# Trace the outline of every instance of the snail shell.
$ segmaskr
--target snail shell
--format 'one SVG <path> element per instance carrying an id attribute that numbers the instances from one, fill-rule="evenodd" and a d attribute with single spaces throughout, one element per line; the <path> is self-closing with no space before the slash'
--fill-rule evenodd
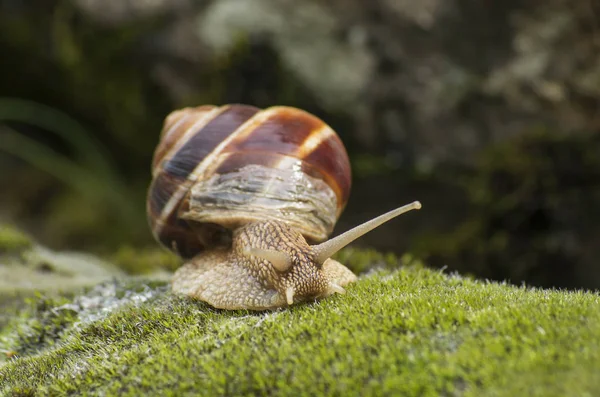
<path id="1" fill-rule="evenodd" d="M 232 230 L 258 220 L 283 221 L 299 232 L 311 243 L 324 241 L 331 233 L 348 200 L 351 182 L 350 164 L 345 148 L 336 133 L 320 119 L 300 109 L 278 106 L 262 110 L 252 106 L 234 104 L 223 106 L 201 106 L 173 111 L 166 119 L 152 163 L 153 180 L 148 194 L 147 209 L 151 230 L 158 241 L 184 258 L 190 258 L 210 248 L 230 245 Z"/>

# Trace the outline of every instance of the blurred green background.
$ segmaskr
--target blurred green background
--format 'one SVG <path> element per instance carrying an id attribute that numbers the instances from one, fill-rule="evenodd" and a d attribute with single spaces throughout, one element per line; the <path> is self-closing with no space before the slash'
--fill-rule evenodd
<path id="1" fill-rule="evenodd" d="M 535 285 L 574 288 L 600 288 L 600 159 L 600 18 L 600 1 L 386 0 L 305 1 L 269 0 L 0 0 L 0 224 L 15 225 L 52 248 L 85 250 L 109 257 L 147 255 L 155 247 L 145 219 L 145 195 L 150 179 L 150 162 L 165 115 L 179 107 L 204 104 L 245 103 L 263 107 L 280 104 L 303 108 L 326 120 L 339 134 L 350 152 L 354 178 L 350 201 L 336 228 L 336 234 L 388 209 L 419 198 L 424 210 L 407 215 L 362 238 L 355 245 L 399 253 L 409 251 L 431 265 L 481 277 Z"/>

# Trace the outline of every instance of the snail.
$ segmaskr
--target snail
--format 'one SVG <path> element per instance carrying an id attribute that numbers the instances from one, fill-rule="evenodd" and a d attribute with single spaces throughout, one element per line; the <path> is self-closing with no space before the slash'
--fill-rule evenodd
<path id="1" fill-rule="evenodd" d="M 173 292 L 204 301 L 216 308 L 260 310 L 273 309 L 344 292 L 344 286 L 358 279 L 354 273 L 331 256 L 352 241 L 398 215 L 421 206 L 417 201 L 389 212 L 354 228 L 332 239 L 327 240 L 346 204 L 350 192 L 351 178 L 349 158 L 339 137 L 328 125 L 314 115 L 293 107 L 277 106 L 264 109 L 246 105 L 234 104 L 222 106 L 207 105 L 176 110 L 167 116 L 152 161 L 152 179 L 147 198 L 147 210 L 150 227 L 155 240 L 187 261 L 174 273 L 171 285 Z"/>

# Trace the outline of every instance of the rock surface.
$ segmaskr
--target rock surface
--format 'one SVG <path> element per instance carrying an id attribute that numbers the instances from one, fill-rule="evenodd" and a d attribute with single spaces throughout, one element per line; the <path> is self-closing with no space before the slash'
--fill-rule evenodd
<path id="1" fill-rule="evenodd" d="M 0 235 L 0 278 L 4 284 L 0 290 L 0 395 L 146 395 L 313 394 L 440 395 L 516 395 L 525 388 L 533 394 L 548 396 L 595 394 L 600 392 L 598 377 L 600 358 L 600 294 L 537 289 L 475 280 L 427 269 L 407 255 L 400 259 L 371 250 L 344 249 L 335 257 L 360 274 L 359 280 L 347 287 L 347 293 L 274 311 L 260 312 L 216 310 L 204 303 L 171 294 L 166 273 L 135 278 L 90 255 L 58 253 L 40 247 L 17 230 L 4 227 Z M 140 253 L 136 261 L 151 261 L 145 268 L 155 267 L 153 256 Z M 118 256 L 121 261 L 131 260 L 131 252 L 125 251 Z M 14 293 L 6 291 L 9 277 Z"/>
<path id="2" fill-rule="evenodd" d="M 487 395 L 512 396 L 528 389 L 529 394 L 549 396 L 599 394 L 600 384 L 597 375 L 600 370 L 600 296 L 596 293 L 553 291 L 474 281 L 412 265 L 395 271 L 381 270 L 366 274 L 343 295 L 274 312 L 221 311 L 169 293 L 164 283 L 125 280 L 103 283 L 75 297 L 39 297 L 0 331 L 0 348 L 6 355 L 0 362 L 0 393 L 11 395 L 83 394 L 98 395 L 215 395 L 266 394 L 289 395 L 307 394 L 382 395 Z"/>

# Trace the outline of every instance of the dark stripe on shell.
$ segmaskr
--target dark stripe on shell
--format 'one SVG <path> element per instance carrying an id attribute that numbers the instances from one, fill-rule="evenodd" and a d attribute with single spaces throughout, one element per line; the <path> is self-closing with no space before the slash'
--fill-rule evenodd
<path id="1" fill-rule="evenodd" d="M 163 159 L 168 152 L 178 141 L 187 130 L 202 117 L 207 113 L 215 109 L 217 107 L 210 105 L 206 105 L 193 108 L 186 108 L 174 111 L 166 117 L 160 136 L 160 141 L 155 151 L 152 164 L 153 171 Z M 176 128 L 172 129 L 174 125 L 180 122 L 184 118 L 186 119 L 176 126 Z"/>
<path id="2" fill-rule="evenodd" d="M 252 106 L 240 105 L 232 105 L 214 119 L 209 122 L 189 139 L 177 152 L 172 158 L 167 160 L 164 164 L 164 170 L 170 174 L 183 178 L 187 178 L 193 171 L 204 159 L 209 154 L 225 139 L 260 110 Z"/>
<path id="3" fill-rule="evenodd" d="M 178 185 L 178 183 L 173 183 L 174 179 L 167 176 L 162 172 L 152 185 L 149 193 L 148 202 L 148 220 L 152 231 L 159 242 L 168 249 L 176 253 L 184 258 L 190 258 L 201 252 L 206 247 L 199 241 L 197 232 L 191 228 L 188 222 L 178 217 L 179 212 L 176 207 L 166 219 L 161 220 L 161 213 L 168 200 Z M 181 183 L 185 183 L 184 179 Z"/>
<path id="4" fill-rule="evenodd" d="M 173 176 L 164 172 L 162 172 L 155 176 L 148 192 L 148 210 L 155 217 L 159 219 L 165 206 L 179 187 L 187 181 L 184 179 Z"/>
<path id="5" fill-rule="evenodd" d="M 263 120 L 249 135 L 243 137 L 243 139 L 233 141 L 223 152 L 246 151 L 258 151 L 274 153 L 289 154 L 295 153 L 302 144 L 312 132 L 323 127 L 324 123 L 316 117 L 298 109 L 288 108 L 280 108 L 267 119 Z"/>

